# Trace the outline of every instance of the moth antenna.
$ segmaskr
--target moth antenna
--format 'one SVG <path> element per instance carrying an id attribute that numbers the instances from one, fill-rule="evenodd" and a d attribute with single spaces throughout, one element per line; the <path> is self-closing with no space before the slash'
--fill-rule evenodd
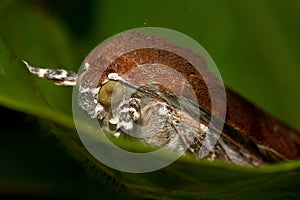
<path id="1" fill-rule="evenodd" d="M 22 61 L 26 66 L 31 74 L 33 74 L 39 77 L 51 80 L 54 80 L 54 82 L 56 85 L 65 86 L 75 86 L 78 78 L 78 76 L 75 72 L 69 71 L 62 69 L 54 69 L 40 68 L 33 66 L 26 62 L 27 61 L 22 60 Z"/>

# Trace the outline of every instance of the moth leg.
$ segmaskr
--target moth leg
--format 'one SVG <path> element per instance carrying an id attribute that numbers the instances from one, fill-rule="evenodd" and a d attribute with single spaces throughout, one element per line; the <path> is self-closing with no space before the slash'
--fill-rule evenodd
<path id="1" fill-rule="evenodd" d="M 25 61 L 23 61 L 23 62 L 27 67 L 30 73 L 31 73 L 39 77 L 44 78 L 51 80 L 54 80 L 54 82 L 56 85 L 63 86 L 75 86 L 78 78 L 77 74 L 75 72 L 69 71 L 62 69 L 53 69 L 41 68 L 35 67 L 31 65 Z"/>
<path id="2" fill-rule="evenodd" d="M 132 96 L 127 103 L 121 106 L 118 123 L 117 126 L 118 129 L 131 130 L 133 127 L 133 123 L 138 121 L 141 117 L 141 110 L 140 99 L 136 96 Z"/>

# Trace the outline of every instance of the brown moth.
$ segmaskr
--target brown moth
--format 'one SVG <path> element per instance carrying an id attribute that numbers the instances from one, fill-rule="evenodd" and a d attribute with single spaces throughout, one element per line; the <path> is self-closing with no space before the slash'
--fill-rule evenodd
<path id="1" fill-rule="evenodd" d="M 60 69 L 60 70 L 45 69 L 34 67 L 24 61 L 30 72 L 40 77 L 54 80 L 56 85 L 71 86 L 76 86 L 78 104 L 90 118 L 99 120 L 102 128 L 117 137 L 129 135 L 155 147 L 171 149 L 180 153 L 184 152 L 192 154 L 197 157 L 212 160 L 217 159 L 238 164 L 258 165 L 286 160 L 300 158 L 300 136 L 297 132 L 266 113 L 231 90 L 226 87 L 226 94 L 227 102 L 220 94 L 222 83 L 208 68 L 203 58 L 189 49 L 178 46 L 162 37 L 137 31 L 128 31 L 104 42 L 93 50 L 83 62 L 83 71 L 79 74 Z M 212 114 L 211 101 L 210 97 L 212 92 L 216 95 L 219 108 L 226 106 L 227 112 L 223 129 L 213 128 L 209 130 L 208 125 L 213 118 L 217 123 L 219 119 L 219 113 Z M 213 91 L 208 90 L 207 83 L 213 85 Z M 196 115 L 192 110 L 200 110 L 200 116 Z M 196 64 L 201 70 L 201 75 L 195 68 Z M 191 94 L 191 90 L 197 95 L 195 99 Z"/>

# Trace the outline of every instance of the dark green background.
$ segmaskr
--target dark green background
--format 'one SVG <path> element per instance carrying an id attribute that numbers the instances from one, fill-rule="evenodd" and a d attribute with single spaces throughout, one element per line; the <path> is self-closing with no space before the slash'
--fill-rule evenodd
<path id="1" fill-rule="evenodd" d="M 89 51 L 106 38 L 122 31 L 137 27 L 152 26 L 170 28 L 189 35 L 201 44 L 209 53 L 216 63 L 226 85 L 296 129 L 300 130 L 300 95 L 299 91 L 300 77 L 300 0 L 258 0 L 250 1 L 234 0 L 230 1 L 216 0 L 173 0 L 120 1 L 114 0 L 99 1 L 69 0 L 65 1 L 37 0 L 24 1 L 2 0 L 0 4 L 0 38 L 6 46 L 5 51 L 0 51 L 1 71 L 11 62 L 4 62 L 8 51 L 13 60 L 24 59 L 36 65 L 48 67 L 65 67 L 76 71 Z M 75 198 L 82 199 L 86 197 L 93 199 L 116 197 L 157 197 L 151 189 L 143 188 L 137 191 L 135 186 L 125 185 L 131 180 L 135 181 L 135 176 L 101 172 L 90 162 L 78 157 L 64 141 L 61 135 L 54 134 L 47 124 L 47 120 L 60 121 L 51 115 L 46 115 L 43 110 L 39 112 L 18 104 L 10 103 L 4 97 L 14 98 L 14 93 L 26 93 L 26 87 L 21 84 L 12 76 L 5 79 L 0 75 L 1 108 L 0 161 L 0 197 L 16 197 Z M 250 182 L 241 182 L 242 193 L 224 189 L 211 190 L 206 184 L 208 195 L 196 196 L 203 198 L 251 198 L 257 188 L 261 188 L 256 197 L 265 198 L 261 193 L 273 194 L 272 198 L 296 198 L 299 194 L 299 168 L 294 168 L 285 175 L 276 174 L 265 176 L 266 187 L 263 180 Z M 40 80 L 34 80 L 43 88 L 48 88 L 45 95 L 52 109 L 71 114 L 71 89 L 59 88 Z M 181 198 L 193 193 L 193 186 L 188 186 L 187 190 L 173 193 L 168 198 Z M 16 102 L 38 102 L 35 97 L 24 95 L 24 99 L 15 98 Z M 145 186 L 153 187 L 155 181 L 148 181 L 160 176 L 145 176 Z M 274 178 L 274 186 L 266 180 L 270 177 Z M 115 180 L 116 174 L 122 177 L 120 182 Z M 60 124 L 70 127 L 67 122 L 62 121 Z M 188 165 L 184 166 L 189 170 L 195 169 Z M 213 183 L 215 178 L 211 177 L 208 182 Z M 54 98 L 50 93 L 58 94 Z M 181 180 L 173 177 L 175 182 Z"/>

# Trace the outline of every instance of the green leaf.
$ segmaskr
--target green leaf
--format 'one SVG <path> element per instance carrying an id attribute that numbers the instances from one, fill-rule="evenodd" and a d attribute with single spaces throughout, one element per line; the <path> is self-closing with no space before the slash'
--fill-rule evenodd
<path id="1" fill-rule="evenodd" d="M 14 3 L 14 1 L 3 1 L 0 5 L 0 21 L 1 25 L 0 38 L 1 52 L 0 56 L 1 68 L 1 83 L 0 87 L 1 93 L 1 104 L 16 109 L 47 118 L 56 119 L 55 121 L 63 123 L 65 125 L 72 126 L 72 119 L 70 119 L 71 108 L 70 104 L 71 96 L 71 88 L 56 88 L 50 83 L 28 77 L 28 73 L 21 62 L 22 59 L 27 59 L 34 63 L 41 63 L 47 66 L 73 66 L 71 59 L 70 49 L 67 42 L 67 35 L 65 35 L 62 28 L 56 23 L 41 13 L 31 9 L 21 3 Z M 59 110 L 61 114 L 56 116 Z"/>
<path id="2" fill-rule="evenodd" d="M 74 46 L 85 46 L 70 37 L 59 21 L 54 20 L 47 15 L 19 1 L 11 1 L 5 0 L 0 2 L 0 104 L 4 106 L 36 116 L 43 119 L 42 124 L 50 130 L 68 148 L 69 152 L 88 168 L 92 168 L 94 178 L 100 180 L 112 178 L 111 193 L 115 190 L 115 185 L 125 187 L 129 195 L 158 199 L 189 199 L 193 198 L 218 199 L 250 199 L 299 198 L 300 170 L 300 161 L 282 163 L 261 167 L 251 167 L 237 166 L 220 162 L 197 161 L 192 158 L 182 158 L 166 168 L 154 172 L 141 174 L 133 174 L 117 171 L 104 165 L 87 152 L 80 142 L 73 124 L 71 109 L 71 88 L 55 87 L 53 83 L 31 76 L 20 61 L 24 59 L 36 65 L 59 67 L 71 65 L 74 71 L 81 64 L 76 62 Z M 296 66 L 300 63 L 296 53 L 297 47 L 292 45 L 294 41 L 287 37 L 293 33 L 284 31 L 282 27 L 289 18 L 281 18 L 280 9 L 290 10 L 299 20 L 299 15 L 293 5 L 287 6 L 284 2 L 271 5 L 271 1 L 249 2 L 245 5 L 235 1 L 230 3 L 206 1 L 147 1 L 143 5 L 139 0 L 116 5 L 115 1 L 105 1 L 96 6 L 94 24 L 101 20 L 101 25 L 93 27 L 91 40 L 100 41 L 109 36 L 126 29 L 144 25 L 144 21 L 150 26 L 161 26 L 176 29 L 190 35 L 204 45 L 216 60 L 227 83 L 279 116 L 296 126 L 300 124 L 300 116 L 296 113 L 291 114 L 294 108 L 288 106 L 293 94 L 292 107 L 300 98 L 299 94 L 294 94 L 298 86 L 289 85 L 296 77 L 291 74 L 298 72 Z M 115 141 L 127 149 L 143 151 L 144 147 L 133 141 Z M 286 83 L 282 78 L 276 79 L 283 69 L 275 65 L 281 65 L 288 63 L 288 69 L 285 76 L 291 76 Z M 247 70 L 248 76 L 243 76 L 242 67 L 248 66 Z M 293 91 L 285 91 L 281 84 L 293 88 Z M 140 12 L 128 12 L 125 6 L 138 10 Z M 265 40 L 255 35 L 261 33 L 268 38 Z M 279 104 L 288 109 L 282 110 L 278 108 Z M 276 94 L 264 93 L 268 89 Z M 163 18 L 156 13 L 164 12 Z M 274 42 L 278 47 L 269 46 Z M 101 6 L 102 12 L 97 12 Z M 293 73 L 287 72 L 293 68 Z M 273 22 L 274 18 L 280 21 Z M 279 97 L 273 101 L 273 97 Z"/>

